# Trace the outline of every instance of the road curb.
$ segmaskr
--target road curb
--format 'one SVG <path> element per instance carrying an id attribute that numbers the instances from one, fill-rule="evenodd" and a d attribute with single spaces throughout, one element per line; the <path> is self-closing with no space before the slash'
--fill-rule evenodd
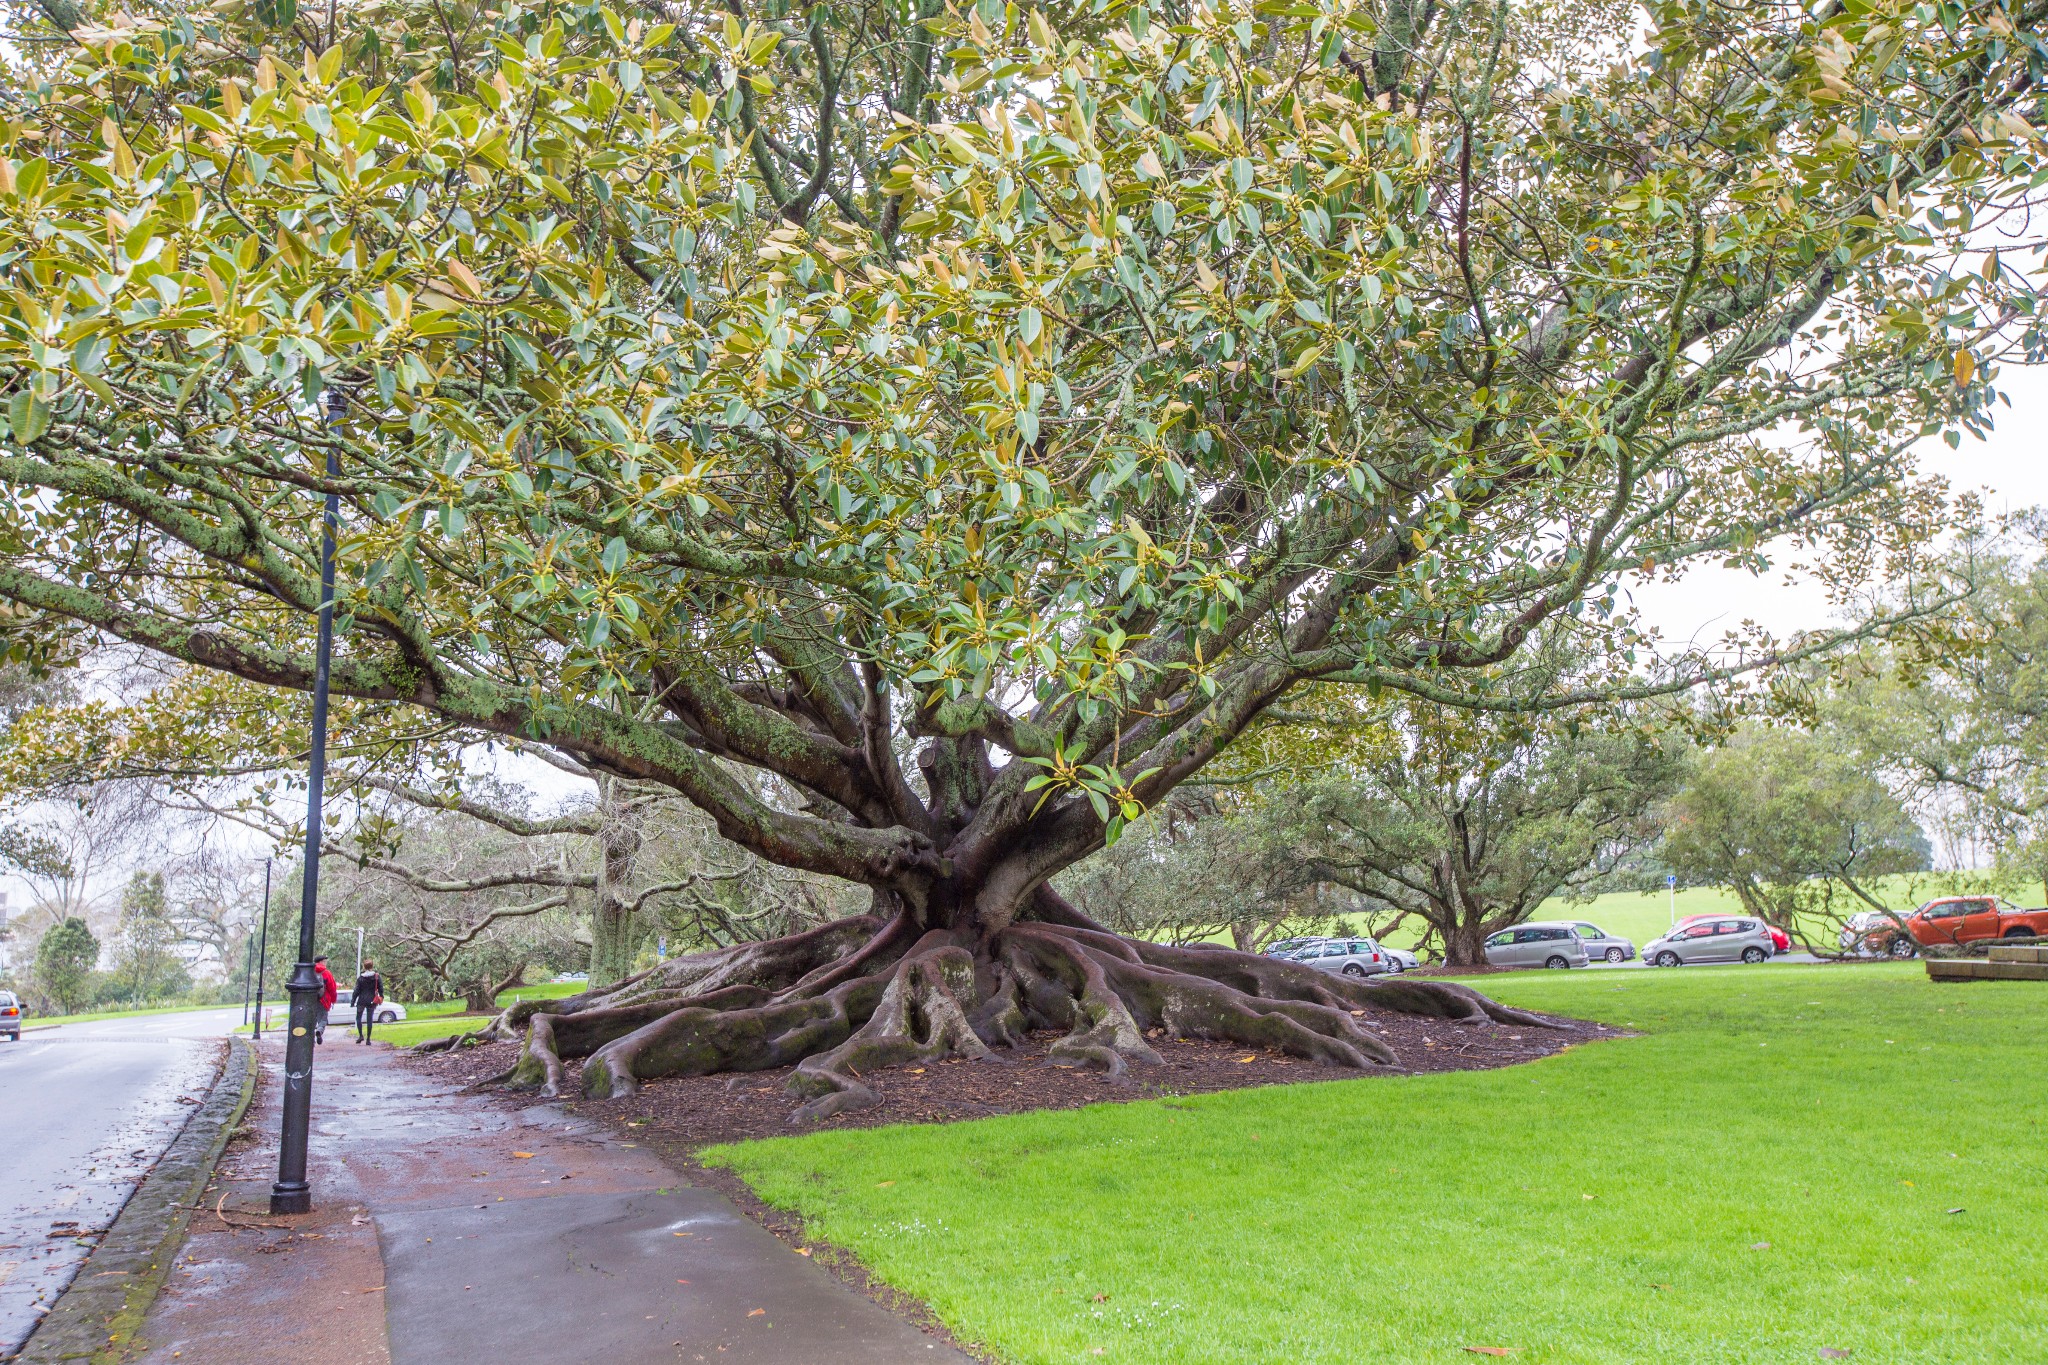
<path id="1" fill-rule="evenodd" d="M 256 1077 L 255 1054 L 247 1039 L 230 1036 L 227 1055 L 207 1097 L 160 1160 L 134 1191 L 103 1238 L 13 1361 L 13 1365 L 54 1365 L 58 1362 L 88 1361 L 96 1365 L 113 1365 L 123 1359 L 147 1311 L 164 1284 L 184 1239 L 193 1208 L 205 1191 L 229 1139 L 250 1103 Z"/>

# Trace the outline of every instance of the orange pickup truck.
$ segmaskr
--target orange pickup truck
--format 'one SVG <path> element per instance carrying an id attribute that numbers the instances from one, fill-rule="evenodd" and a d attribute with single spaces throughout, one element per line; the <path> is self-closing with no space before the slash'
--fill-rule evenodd
<path id="1" fill-rule="evenodd" d="M 1904 919 L 1906 934 L 1900 934 L 1896 927 L 1879 928 L 1866 938 L 1872 948 L 1896 957 L 1913 957 L 1921 947 L 1955 946 L 1988 939 L 2048 937 L 2048 909 L 2022 910 L 2000 897 L 1941 897 L 1927 902 Z"/>

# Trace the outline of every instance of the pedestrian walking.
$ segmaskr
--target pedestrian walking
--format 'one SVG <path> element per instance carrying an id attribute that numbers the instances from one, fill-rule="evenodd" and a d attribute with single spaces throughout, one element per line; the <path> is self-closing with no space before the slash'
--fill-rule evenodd
<path id="1" fill-rule="evenodd" d="M 381 975 L 377 972 L 373 961 L 365 959 L 355 983 L 352 998 L 355 1008 L 357 1042 L 363 1044 L 370 1043 L 376 1008 L 383 1003 Z"/>
<path id="2" fill-rule="evenodd" d="M 321 983 L 320 1009 L 314 1024 L 314 1037 L 316 1044 L 324 1042 L 324 1034 L 329 1012 L 338 999 L 338 982 L 327 965 L 327 958 L 323 955 L 315 958 L 314 969 Z"/>

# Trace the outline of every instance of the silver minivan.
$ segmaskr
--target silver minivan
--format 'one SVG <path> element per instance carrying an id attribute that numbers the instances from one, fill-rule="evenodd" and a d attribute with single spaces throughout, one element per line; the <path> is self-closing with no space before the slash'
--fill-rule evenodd
<path id="1" fill-rule="evenodd" d="M 1666 967 L 1702 963 L 1740 961 L 1753 964 L 1767 961 L 1776 950 L 1768 924 L 1749 918 L 1726 918 L 1700 921 L 1678 928 L 1642 948 L 1642 959 L 1651 965 Z"/>
<path id="2" fill-rule="evenodd" d="M 1638 952 L 1632 940 L 1611 934 L 1588 921 L 1574 922 L 1573 927 L 1584 945 L 1590 959 L 1602 959 L 1612 964 L 1619 965 L 1635 958 Z"/>
<path id="3" fill-rule="evenodd" d="M 0 1035 L 4 1035 L 14 1042 L 20 1042 L 23 1011 L 18 999 L 14 994 L 6 991 L 0 991 Z"/>
<path id="4" fill-rule="evenodd" d="M 1562 922 L 1534 922 L 1501 931 L 1489 937 L 1483 945 L 1486 964 L 1499 967 L 1543 967 L 1560 969 L 1589 966 L 1589 960 L 1585 946 L 1571 924 Z"/>

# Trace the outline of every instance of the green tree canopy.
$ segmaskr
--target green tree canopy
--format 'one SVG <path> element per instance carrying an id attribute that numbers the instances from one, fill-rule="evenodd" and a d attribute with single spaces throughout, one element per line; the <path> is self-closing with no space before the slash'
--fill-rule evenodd
<path id="1" fill-rule="evenodd" d="M 89 1002 L 100 950 L 100 944 L 84 920 L 76 917 L 67 917 L 44 933 L 38 944 L 35 958 L 34 981 L 37 990 L 51 1002 L 59 1012 L 70 1013 Z"/>
<path id="2" fill-rule="evenodd" d="M 1926 870 L 1930 863 L 1927 837 L 1902 804 L 1836 731 L 1762 728 L 1748 731 L 1702 761 L 1695 776 L 1670 807 L 1663 855 L 1672 868 L 1688 880 L 1728 887 L 1750 913 L 1801 934 L 1861 909 L 1897 910 L 1877 880 L 1888 875 Z"/>
<path id="3" fill-rule="evenodd" d="M 2039 347 L 2028 278 L 1983 242 L 2037 169 L 2039 0 L 1827 8 L 1373 3 L 899 7 L 850 2 L 617 12 L 588 7 L 413 13 L 402 2 L 300 20 L 291 4 L 121 19 L 16 79 L 0 167 L 0 385 L 8 393 L 0 577 L 16 645 L 34 658 L 70 621 L 203 666 L 290 688 L 311 684 L 320 500 L 342 509 L 340 693 L 415 706 L 449 724 L 547 740 L 610 772 L 676 789 L 761 857 L 872 887 L 885 931 L 870 967 L 940 929 L 1020 982 L 1054 958 L 1071 984 L 1108 969 L 1046 923 L 1080 934 L 1044 881 L 1212 761 L 1281 697 L 1323 681 L 1391 688 L 1451 706 L 1537 708 L 1577 700 L 1523 689 L 1512 661 L 1532 630 L 1570 620 L 1615 663 L 1592 697 L 1686 685 L 1785 657 L 1649 659 L 1617 601 L 1626 580 L 1708 560 L 1761 565 L 1773 537 L 1796 536 L 1831 573 L 1911 569 L 1917 543 L 1949 515 L 1908 454 L 1921 436 L 1983 423 L 2001 360 Z M 1138 1029 L 1091 1005 L 1081 1054 L 1143 1055 Z M 590 1083 L 627 1085 L 649 1042 L 619 1040 Z M 774 995 L 812 970 L 808 951 L 754 975 Z M 858 1098 L 840 1055 L 803 1082 Z M 1117 1008 L 1158 1015 L 1129 981 Z"/>

